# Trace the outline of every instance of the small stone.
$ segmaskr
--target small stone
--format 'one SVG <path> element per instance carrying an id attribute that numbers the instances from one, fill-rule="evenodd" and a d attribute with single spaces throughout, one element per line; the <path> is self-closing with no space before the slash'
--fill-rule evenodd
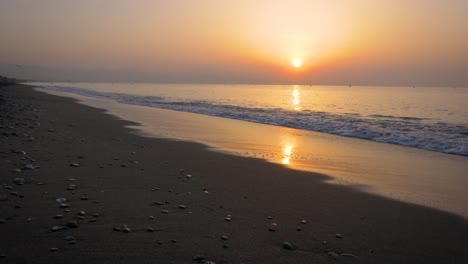
<path id="1" fill-rule="evenodd" d="M 54 216 L 55 219 L 59 219 L 63 218 L 63 215 L 62 214 L 58 214 Z"/>
<path id="2" fill-rule="evenodd" d="M 65 198 L 58 198 L 55 200 L 59 203 L 63 203 L 67 202 L 67 199 Z"/>
<path id="3" fill-rule="evenodd" d="M 190 174 L 185 175 L 186 178 L 190 178 L 194 177 Z"/>
<path id="4" fill-rule="evenodd" d="M 294 245 L 289 242 L 284 242 L 282 245 L 283 248 L 287 250 L 295 250 L 296 248 Z"/>
<path id="5" fill-rule="evenodd" d="M 2 254 L 4 253 L 0 254 L 0 258 L 6 258 L 6 254 Z"/>
<path id="6" fill-rule="evenodd" d="M 307 221 L 305 220 L 301 220 L 301 224 L 307 224 Z"/>
<path id="7" fill-rule="evenodd" d="M 225 249 L 227 249 L 229 247 L 226 245 L 221 246 Z"/>
<path id="8" fill-rule="evenodd" d="M 357 256 L 353 254 L 349 253 L 340 253 L 342 254 L 338 254 L 342 257 L 346 257 L 357 258 Z"/>
<path id="9" fill-rule="evenodd" d="M 18 192 L 10 192 L 10 195 L 17 196 L 19 195 Z"/>
<path id="10" fill-rule="evenodd" d="M 164 205 L 164 203 L 160 201 L 155 201 L 157 202 L 153 202 L 153 205 Z"/>
<path id="11" fill-rule="evenodd" d="M 67 190 L 75 190 L 76 189 L 76 185 L 74 184 L 70 184 L 69 186 L 68 184 Z"/>
<path id="12" fill-rule="evenodd" d="M 148 216 L 148 219 L 153 220 L 154 220 L 154 216 Z"/>
<path id="13" fill-rule="evenodd" d="M 175 243 L 177 243 L 177 240 L 173 239 L 171 239 L 170 242 Z"/>
<path id="14" fill-rule="evenodd" d="M 63 239 L 66 241 L 69 241 L 76 240 L 74 236 L 67 236 Z"/>
<path id="15" fill-rule="evenodd" d="M 331 251 L 327 253 L 328 255 L 335 259 L 337 259 L 341 256 L 339 255 L 335 252 L 334 252 Z"/>
<path id="16" fill-rule="evenodd" d="M 88 220 L 90 223 L 93 223 L 97 221 L 97 219 L 93 217 Z"/>
<path id="17" fill-rule="evenodd" d="M 7 196 L 3 195 L 0 196 L 0 201 L 8 201 L 9 198 Z"/>
<path id="18" fill-rule="evenodd" d="M 266 218 L 270 220 L 274 218 L 272 216 L 268 216 L 268 217 Z"/>
<path id="19" fill-rule="evenodd" d="M 100 215 L 99 213 L 95 213 L 94 212 L 93 217 L 97 218 L 101 216 Z"/>
<path id="20" fill-rule="evenodd" d="M 334 236 L 338 239 L 342 239 L 343 237 L 343 235 L 341 234 L 337 234 Z"/>
<path id="21" fill-rule="evenodd" d="M 161 213 L 166 214 L 170 213 L 169 212 L 168 210 L 162 210 Z"/>
<path id="22" fill-rule="evenodd" d="M 78 226 L 78 222 L 76 221 L 70 220 L 72 221 L 68 221 L 66 225 L 71 228 L 77 228 Z"/>
<path id="23" fill-rule="evenodd" d="M 205 261 L 205 257 L 202 255 L 195 255 L 192 259 L 192 260 L 200 263 L 204 263 Z"/>
<path id="24" fill-rule="evenodd" d="M 66 203 L 61 203 L 60 206 L 60 208 L 66 208 L 70 207 L 70 205 Z"/>
<path id="25" fill-rule="evenodd" d="M 181 209 L 186 209 L 186 206 L 182 205 L 178 205 L 178 208 Z"/>
<path id="26" fill-rule="evenodd" d="M 14 183 L 18 185 L 24 185 L 25 181 L 25 179 L 23 178 L 18 178 L 20 177 L 14 179 Z"/>
<path id="27" fill-rule="evenodd" d="M 145 230 L 148 232 L 154 232 L 154 228 L 153 228 L 150 227 Z"/>
<path id="28" fill-rule="evenodd" d="M 80 215 L 78 215 L 76 216 L 74 217 L 81 220 L 83 220 L 85 219 L 85 216 Z"/>
<path id="29" fill-rule="evenodd" d="M 272 225 L 271 223 L 268 229 L 269 231 L 274 232 L 277 230 L 278 225 L 276 223 L 272 223 Z"/>
<path id="30" fill-rule="evenodd" d="M 5 224 L 6 222 L 6 220 L 1 218 L 0 219 L 0 224 Z"/>
<path id="31" fill-rule="evenodd" d="M 76 244 L 76 240 L 70 240 L 72 241 L 68 241 L 68 244 L 72 245 Z"/>
<path id="32" fill-rule="evenodd" d="M 88 200 L 88 197 L 84 196 L 80 197 L 80 200 Z"/>
<path id="33" fill-rule="evenodd" d="M 224 235 L 222 235 L 221 238 L 223 240 L 228 240 L 228 236 Z"/>
<path id="34" fill-rule="evenodd" d="M 131 231 L 131 230 L 127 225 L 123 225 L 121 228 L 122 231 L 126 233 L 132 232 Z"/>
<path id="35" fill-rule="evenodd" d="M 84 211 L 80 211 L 79 210 L 78 215 L 83 216 L 87 215 L 86 214 Z"/>
<path id="36" fill-rule="evenodd" d="M 35 166 L 31 164 L 26 164 L 23 168 L 23 170 L 31 170 L 35 169 Z"/>
<path id="37" fill-rule="evenodd" d="M 296 230 L 298 231 L 302 231 L 302 228 L 301 227 L 297 227 Z"/>
<path id="38" fill-rule="evenodd" d="M 49 249 L 51 250 L 49 251 L 53 252 L 57 252 L 58 250 L 59 249 L 54 247 Z"/>
<path id="39" fill-rule="evenodd" d="M 116 231 L 121 231 L 121 228 L 119 227 L 114 227 L 113 230 Z"/>
<path id="40" fill-rule="evenodd" d="M 70 163 L 70 167 L 78 167 L 81 166 L 77 163 Z"/>
<path id="41" fill-rule="evenodd" d="M 55 232 L 59 231 L 63 229 L 63 227 L 57 226 L 53 226 L 51 229 L 51 231 Z"/>

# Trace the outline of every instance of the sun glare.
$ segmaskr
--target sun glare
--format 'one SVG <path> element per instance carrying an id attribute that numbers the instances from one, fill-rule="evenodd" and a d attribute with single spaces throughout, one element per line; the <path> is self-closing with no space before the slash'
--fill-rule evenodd
<path id="1" fill-rule="evenodd" d="M 293 59 L 292 62 L 292 66 L 296 68 L 298 68 L 302 66 L 302 61 L 300 59 L 296 58 L 297 59 Z"/>

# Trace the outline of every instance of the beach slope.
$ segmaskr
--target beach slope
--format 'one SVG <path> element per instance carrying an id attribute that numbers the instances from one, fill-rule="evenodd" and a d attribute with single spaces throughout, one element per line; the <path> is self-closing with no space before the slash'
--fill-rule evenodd
<path id="1" fill-rule="evenodd" d="M 206 263 L 320 263 L 468 263 L 468 223 L 460 217 L 432 209 L 395 201 L 358 191 L 351 188 L 327 183 L 329 176 L 293 170 L 260 160 L 213 152 L 202 144 L 142 137 L 129 127 L 137 124 L 108 115 L 105 111 L 80 104 L 73 99 L 44 94 L 24 85 L 0 86 L 0 263 Z"/>

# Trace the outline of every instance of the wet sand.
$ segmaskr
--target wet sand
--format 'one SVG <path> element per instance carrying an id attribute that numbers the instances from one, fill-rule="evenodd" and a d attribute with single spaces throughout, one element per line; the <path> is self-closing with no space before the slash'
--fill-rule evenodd
<path id="1" fill-rule="evenodd" d="M 138 125 L 106 114 L 102 110 L 79 104 L 74 99 L 59 97 L 38 92 L 26 86 L 1 86 L 0 150 L 0 263 L 210 263 L 348 263 L 463 263 L 468 261 L 468 224 L 460 217 L 432 209 L 390 200 L 345 187 L 327 183 L 328 176 L 294 170 L 260 160 L 212 152 L 204 145 L 173 140 L 140 137 L 129 127 Z M 66 198 L 69 206 L 62 209 L 56 198 Z M 64 217 L 55 220 L 56 214 Z"/>

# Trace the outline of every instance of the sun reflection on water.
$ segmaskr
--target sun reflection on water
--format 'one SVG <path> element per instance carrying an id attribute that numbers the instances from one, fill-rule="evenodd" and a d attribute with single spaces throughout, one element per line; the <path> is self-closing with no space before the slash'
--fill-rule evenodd
<path id="1" fill-rule="evenodd" d="M 299 111 L 301 110 L 300 102 L 300 95 L 299 86 L 295 84 L 292 93 L 292 105 L 294 110 Z"/>
<path id="2" fill-rule="evenodd" d="M 291 159 L 292 153 L 293 155 L 294 146 L 290 143 L 289 142 L 285 144 L 282 149 L 282 154 L 283 158 L 282 159 L 282 163 L 286 165 L 290 165 Z"/>

